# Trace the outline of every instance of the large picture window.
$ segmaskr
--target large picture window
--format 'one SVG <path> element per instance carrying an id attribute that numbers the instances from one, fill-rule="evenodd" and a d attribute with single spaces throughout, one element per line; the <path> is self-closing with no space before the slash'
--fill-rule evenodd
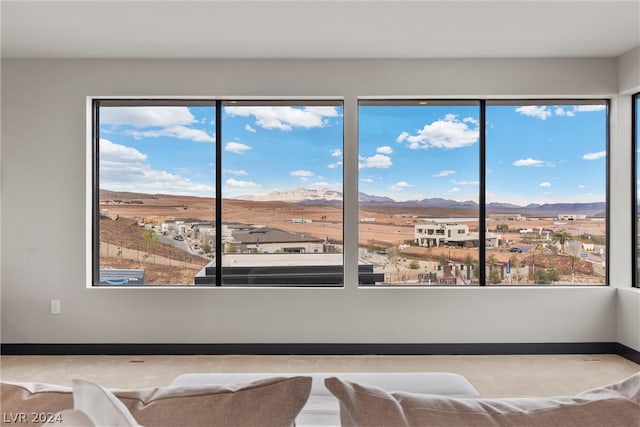
<path id="1" fill-rule="evenodd" d="M 336 101 L 284 102 L 136 100 L 94 100 L 94 157 L 93 284 L 102 286 L 165 285 L 236 286 L 341 286 L 343 282 L 342 150 L 343 146 L 342 103 Z"/>
<path id="2" fill-rule="evenodd" d="M 479 283 L 479 197 L 480 110 L 478 101 L 361 101 L 359 108 L 359 235 L 360 257 L 373 265 L 383 276 L 377 285 L 471 285 Z"/>
<path id="3" fill-rule="evenodd" d="M 607 283 L 607 190 L 608 108 L 607 101 L 489 100 L 361 100 L 358 109 L 358 162 L 343 166 L 343 102 L 331 100 L 279 101 L 215 100 L 93 100 L 92 286 L 344 286 L 343 167 L 359 170 L 358 282 L 360 286 L 589 285 Z M 633 99 L 637 123 L 638 97 Z"/>
<path id="4" fill-rule="evenodd" d="M 487 102 L 486 165 L 486 221 L 488 233 L 494 233 L 497 237 L 496 244 L 487 248 L 487 283 L 497 285 L 540 284 L 606 284 L 607 226 L 607 104 L 603 101 L 531 101 Z"/>
<path id="5" fill-rule="evenodd" d="M 376 285 L 464 286 L 469 285 L 570 285 L 607 283 L 607 161 L 608 129 L 607 102 L 597 100 L 561 101 L 367 101 L 360 101 L 359 116 L 360 255 L 385 276 Z"/>

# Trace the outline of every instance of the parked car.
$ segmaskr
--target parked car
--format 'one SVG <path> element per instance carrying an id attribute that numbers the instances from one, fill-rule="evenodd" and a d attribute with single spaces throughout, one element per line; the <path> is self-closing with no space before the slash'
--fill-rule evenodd
<path id="1" fill-rule="evenodd" d="M 514 247 L 510 249 L 510 252 L 518 253 L 522 253 L 524 251 L 520 248 L 518 247 Z"/>
<path id="2" fill-rule="evenodd" d="M 182 236 L 178 235 L 174 237 L 174 240 L 181 241 L 185 240 L 184 239 Z"/>

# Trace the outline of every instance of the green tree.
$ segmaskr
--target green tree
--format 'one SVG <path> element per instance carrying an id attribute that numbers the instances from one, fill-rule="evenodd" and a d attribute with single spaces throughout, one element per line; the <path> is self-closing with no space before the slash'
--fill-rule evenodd
<path id="1" fill-rule="evenodd" d="M 520 271 L 521 266 L 522 268 L 522 262 L 518 256 L 514 254 L 514 255 L 510 257 L 511 268 L 512 272 L 512 276 L 516 281 L 516 283 L 519 283 L 519 281 L 522 277 Z"/>
<path id="2" fill-rule="evenodd" d="M 500 272 L 500 269 L 495 269 L 491 271 L 490 272 L 488 279 L 489 283 L 493 284 L 497 284 L 501 283 L 502 280 Z"/>
<path id="3" fill-rule="evenodd" d="M 396 280 L 399 281 L 400 279 L 400 252 L 397 247 L 391 247 L 386 250 L 388 259 L 390 264 L 395 267 L 396 276 Z"/>
<path id="4" fill-rule="evenodd" d="M 443 253 L 441 253 L 438 258 L 438 261 L 439 265 L 443 267 L 447 265 L 447 258 L 445 254 Z"/>
<path id="5" fill-rule="evenodd" d="M 490 272 L 492 272 L 496 263 L 497 263 L 497 259 L 494 254 L 491 254 L 487 259 L 487 263 L 489 266 Z"/>
<path id="6" fill-rule="evenodd" d="M 554 243 L 558 243 L 560 244 L 561 252 L 563 255 L 565 252 L 565 244 L 570 241 L 572 241 L 572 235 L 568 232 L 565 230 L 559 230 L 561 231 L 554 232 L 552 235 L 552 242 Z"/>
<path id="7" fill-rule="evenodd" d="M 550 284 L 551 282 L 548 277 L 547 273 L 545 269 L 539 268 L 541 269 L 537 269 L 533 275 L 533 279 L 535 284 Z"/>
<path id="8" fill-rule="evenodd" d="M 466 268 L 466 273 L 467 271 L 466 277 L 467 275 L 467 280 L 470 280 L 471 269 L 472 265 L 473 267 L 474 261 L 471 255 L 467 254 L 463 262 Z"/>
<path id="9" fill-rule="evenodd" d="M 413 260 L 409 263 L 408 267 L 409 269 L 416 270 L 420 268 L 420 264 L 418 260 Z"/>
<path id="10" fill-rule="evenodd" d="M 154 230 L 148 229 L 144 229 L 143 232 L 143 241 L 147 249 L 147 253 L 153 253 L 154 257 L 154 263 L 155 261 L 155 249 L 158 239 L 158 238 Z"/>
<path id="11" fill-rule="evenodd" d="M 557 270 L 554 268 L 545 269 L 541 268 L 536 270 L 533 277 L 534 279 L 534 283 L 539 284 L 550 284 L 555 281 L 559 281 L 559 276 Z"/>
<path id="12" fill-rule="evenodd" d="M 509 227 L 508 224 L 503 223 L 496 226 L 496 230 L 500 232 L 507 232 L 509 231 Z"/>

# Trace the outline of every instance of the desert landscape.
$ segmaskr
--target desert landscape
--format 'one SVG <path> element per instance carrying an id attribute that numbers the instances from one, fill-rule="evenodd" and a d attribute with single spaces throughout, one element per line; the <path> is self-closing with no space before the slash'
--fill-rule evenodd
<path id="1" fill-rule="evenodd" d="M 167 220 L 186 219 L 193 221 L 210 222 L 215 220 L 215 199 L 198 197 L 120 193 L 102 191 L 99 207 L 103 218 L 100 222 L 101 268 L 145 268 L 148 284 L 193 284 L 193 276 L 212 260 L 204 254 L 188 253 L 162 242 L 155 243 L 153 248 L 144 245 L 143 229 L 159 233 L 160 225 Z M 487 231 L 500 235 L 500 247 L 487 249 L 487 276 L 496 269 L 500 275 L 495 284 L 513 285 L 534 283 L 535 269 L 553 270 L 555 283 L 569 284 L 604 283 L 604 250 L 606 239 L 606 222 L 600 216 L 584 217 L 569 221 L 559 221 L 557 215 L 544 218 L 528 216 L 522 219 L 487 219 Z M 473 273 L 464 273 L 465 268 L 477 269 L 478 251 L 477 247 L 420 247 L 415 245 L 415 226 L 430 221 L 456 222 L 456 218 L 464 219 L 470 230 L 477 231 L 479 222 L 468 219 L 477 216 L 477 210 L 465 208 L 433 208 L 395 204 L 361 205 L 360 212 L 359 242 L 362 260 L 375 265 L 377 269 L 385 274 L 385 284 L 412 285 L 438 284 L 424 280 L 430 273 L 444 270 L 460 278 L 456 284 L 475 284 Z M 222 203 L 224 222 L 270 227 L 293 233 L 301 233 L 327 240 L 338 247 L 342 245 L 342 229 L 343 213 L 340 203 L 317 201 L 291 202 L 224 199 Z M 564 248 L 552 238 L 556 232 L 566 232 L 570 237 Z M 125 234 L 131 238 L 123 240 Z"/>

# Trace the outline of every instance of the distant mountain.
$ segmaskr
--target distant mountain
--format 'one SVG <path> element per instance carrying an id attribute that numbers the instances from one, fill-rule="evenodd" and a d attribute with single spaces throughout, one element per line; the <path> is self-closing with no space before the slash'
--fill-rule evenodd
<path id="1" fill-rule="evenodd" d="M 530 204 L 524 207 L 525 212 L 556 213 L 577 213 L 593 215 L 601 213 L 606 210 L 606 203 L 602 202 L 595 202 L 593 203 L 565 203 L 543 204 L 544 205 L 536 204 Z"/>
<path id="2" fill-rule="evenodd" d="M 505 212 L 520 211 L 524 208 L 523 207 L 518 205 L 507 203 L 491 202 L 493 203 L 488 203 L 486 206 L 487 211 L 497 212 L 495 211 Z"/>
<path id="3" fill-rule="evenodd" d="M 342 193 L 334 190 L 324 189 L 306 189 L 303 188 L 294 190 L 281 192 L 282 191 L 275 191 L 265 195 L 244 195 L 235 197 L 235 199 L 253 201 L 262 201 L 267 202 L 274 201 L 294 203 L 309 202 L 335 202 L 342 201 Z"/>
<path id="4" fill-rule="evenodd" d="M 404 201 L 406 202 L 400 202 L 398 203 L 406 206 L 417 207 L 437 208 L 460 209 L 478 209 L 478 204 L 472 201 L 465 201 L 461 202 L 450 199 L 436 198 L 425 198 L 427 199 Z"/>
<path id="5" fill-rule="evenodd" d="M 507 203 L 494 202 L 486 204 L 486 212 L 491 213 L 519 213 L 529 215 L 555 215 L 563 213 L 572 213 L 590 215 L 599 215 L 606 210 L 605 202 L 585 203 L 563 203 L 541 204 L 530 204 L 523 206 Z M 302 188 L 294 190 L 281 192 L 275 191 L 265 195 L 246 195 L 235 197 L 237 199 L 253 201 L 301 203 L 305 204 L 314 203 L 328 203 L 333 204 L 342 201 L 343 196 L 341 192 L 327 189 L 309 189 Z M 358 197 L 361 205 L 368 206 L 397 206 L 440 209 L 478 209 L 478 204 L 472 200 L 462 201 L 440 198 L 427 198 L 419 200 L 397 201 L 389 197 L 372 195 L 360 192 Z"/>
<path id="6" fill-rule="evenodd" d="M 375 196 L 360 192 L 359 195 L 359 202 L 363 204 L 393 204 L 397 202 L 393 199 L 385 196 Z"/>
<path id="7" fill-rule="evenodd" d="M 103 189 L 99 189 L 99 195 L 101 199 L 147 199 L 157 199 L 158 195 L 149 194 L 145 193 L 139 193 L 119 191 L 114 191 Z"/>

